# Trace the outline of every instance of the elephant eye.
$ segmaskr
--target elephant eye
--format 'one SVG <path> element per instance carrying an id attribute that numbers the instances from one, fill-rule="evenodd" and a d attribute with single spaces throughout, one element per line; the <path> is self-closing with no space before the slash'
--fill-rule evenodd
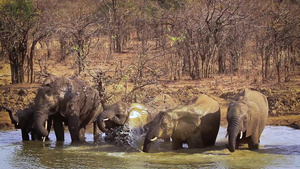
<path id="1" fill-rule="evenodd" d="M 48 90 L 44 93 L 48 96 L 52 95 L 51 94 L 51 91 L 49 90 Z"/>

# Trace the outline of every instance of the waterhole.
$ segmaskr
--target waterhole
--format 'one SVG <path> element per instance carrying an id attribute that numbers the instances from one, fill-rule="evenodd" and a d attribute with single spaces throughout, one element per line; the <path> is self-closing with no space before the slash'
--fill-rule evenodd
<path id="1" fill-rule="evenodd" d="M 66 133 L 66 141 L 62 142 L 56 142 L 52 131 L 50 135 L 50 141 L 43 143 L 39 141 L 21 141 L 21 133 L 19 130 L 15 131 L 0 131 L 0 164 L 1 168 L 140 168 L 234 168 L 300 168 L 300 130 L 296 130 L 288 127 L 271 126 L 267 126 L 262 134 L 260 142 L 260 149 L 255 151 L 248 150 L 246 145 L 237 150 L 232 154 L 224 147 L 227 143 L 226 132 L 226 128 L 221 127 L 217 138 L 216 145 L 212 147 L 201 149 L 190 149 L 186 148 L 174 151 L 171 150 L 171 144 L 163 142 L 158 140 L 152 148 L 150 153 L 144 153 L 139 150 L 142 143 L 142 136 L 133 136 L 132 147 L 111 145 L 101 140 L 94 142 L 93 135 L 88 133 L 86 135 L 86 143 L 76 144 L 71 144 L 69 133 Z"/>

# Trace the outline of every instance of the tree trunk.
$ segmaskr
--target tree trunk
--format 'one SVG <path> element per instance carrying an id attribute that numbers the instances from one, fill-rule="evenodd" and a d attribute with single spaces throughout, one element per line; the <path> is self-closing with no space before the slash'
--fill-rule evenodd
<path id="1" fill-rule="evenodd" d="M 265 60 L 265 64 L 264 69 L 265 67 L 264 75 L 264 79 L 267 80 L 269 76 L 270 62 L 270 53 L 271 52 L 267 51 L 266 51 L 265 55 L 266 53 Z"/>
<path id="2" fill-rule="evenodd" d="M 219 53 L 218 60 L 218 61 L 219 74 L 224 74 L 225 70 L 225 62 L 222 54 Z"/>
<path id="3" fill-rule="evenodd" d="M 35 47 L 38 41 L 36 40 L 35 39 L 32 43 L 30 51 L 30 55 L 28 59 L 28 65 L 29 69 L 28 74 L 28 83 L 34 83 L 34 75 L 33 64 L 33 60 L 35 49 Z"/>
<path id="4" fill-rule="evenodd" d="M 22 54 L 17 54 L 14 52 L 10 51 L 9 54 L 10 63 L 11 71 L 11 78 L 12 84 L 19 83 L 23 83 L 24 81 L 24 67 L 23 69 L 24 59 L 25 58 Z"/>

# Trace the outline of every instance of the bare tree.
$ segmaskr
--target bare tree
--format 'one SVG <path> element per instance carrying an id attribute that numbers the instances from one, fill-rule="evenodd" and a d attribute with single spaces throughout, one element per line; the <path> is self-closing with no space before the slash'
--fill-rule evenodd
<path id="1" fill-rule="evenodd" d="M 61 54 L 64 56 L 61 58 L 64 58 L 66 54 L 66 48 L 71 51 L 72 49 L 76 55 L 76 60 L 78 67 L 78 74 L 84 71 L 87 63 L 86 59 L 90 54 L 91 48 L 96 46 L 98 41 L 98 35 L 101 28 L 98 24 L 98 18 L 96 14 L 96 7 L 88 4 L 84 2 L 79 1 L 74 4 L 73 13 L 68 13 L 69 15 L 65 18 L 57 25 L 56 32 L 58 33 L 61 45 Z M 70 44 L 66 44 L 66 40 L 68 40 Z"/>
<path id="2" fill-rule="evenodd" d="M 18 0 L 11 0 L 13 1 L 8 1 L 0 5 L 0 37 L 1 45 L 5 51 L 6 51 L 10 61 L 11 73 L 12 77 L 11 78 L 12 83 L 23 83 L 25 75 L 25 62 L 27 57 L 28 51 L 27 49 L 28 45 L 28 37 L 31 31 L 35 25 L 39 14 L 35 11 L 34 7 L 30 1 Z"/>

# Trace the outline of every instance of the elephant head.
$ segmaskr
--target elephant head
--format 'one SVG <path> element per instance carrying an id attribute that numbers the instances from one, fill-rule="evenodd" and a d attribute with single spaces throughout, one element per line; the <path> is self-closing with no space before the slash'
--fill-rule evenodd
<path id="1" fill-rule="evenodd" d="M 267 117 L 268 113 L 268 104 L 265 96 L 257 91 L 253 91 L 246 89 L 243 93 L 239 94 L 238 100 L 231 102 L 228 108 L 227 116 L 228 126 L 227 130 L 228 134 L 228 148 L 230 152 L 234 152 L 237 147 L 239 146 L 239 142 L 243 141 L 247 141 L 250 149 L 258 149 L 259 138 L 266 124 Z"/>
<path id="2" fill-rule="evenodd" d="M 11 118 L 11 123 L 15 125 L 15 128 L 20 129 L 21 128 L 19 124 L 19 119 L 18 114 L 22 115 L 19 113 L 15 113 L 14 115 L 12 109 L 9 108 L 4 106 L 1 106 L 1 110 L 2 109 L 6 110 L 9 114 L 10 120 Z"/>
<path id="3" fill-rule="evenodd" d="M 174 120 L 172 118 L 170 113 L 163 111 L 161 111 L 153 120 L 149 125 L 148 127 L 148 131 L 145 137 L 143 149 L 144 152 L 149 152 L 150 147 L 152 142 L 159 138 L 167 140 L 168 139 L 172 136 L 173 132 L 173 130 L 177 122 Z"/>
<path id="4" fill-rule="evenodd" d="M 59 100 L 62 98 L 59 98 L 59 93 L 58 95 L 57 91 L 53 91 L 51 87 L 47 86 L 39 88 L 37 94 L 35 98 L 36 112 L 34 115 L 34 118 L 35 128 L 37 131 L 39 133 L 44 137 L 48 135 L 49 134 L 47 130 L 44 127 L 44 125 L 50 115 L 54 115 L 59 109 Z"/>
<path id="5" fill-rule="evenodd" d="M 33 126 L 33 118 L 32 120 L 34 113 L 35 109 L 34 106 L 31 106 L 22 110 L 20 108 L 17 112 L 13 113 L 12 109 L 8 108 L 9 107 L 2 106 L 2 108 L 6 110 L 9 114 L 10 120 L 11 118 L 11 123 L 14 124 L 16 129 L 24 129 L 28 131 L 29 132 Z"/>
<path id="6" fill-rule="evenodd" d="M 249 121 L 249 116 L 247 112 L 249 111 L 249 109 L 247 105 L 245 104 L 246 100 L 245 98 L 244 100 L 234 101 L 231 102 L 229 107 L 228 108 L 227 118 L 228 124 L 227 130 L 229 142 L 228 148 L 230 152 L 234 152 L 237 147 L 237 141 L 243 137 L 243 133 L 248 129 L 246 128 L 251 126 L 247 126 L 247 122 Z"/>
<path id="7" fill-rule="evenodd" d="M 108 132 L 110 128 L 114 128 L 115 127 L 124 125 L 128 119 L 129 115 L 130 104 L 127 103 L 122 101 L 120 101 L 115 103 L 102 112 L 100 114 L 97 118 L 97 124 L 99 128 L 102 132 Z"/>
<path id="8" fill-rule="evenodd" d="M 49 134 L 47 130 L 46 130 L 44 126 L 45 123 L 51 115 L 55 115 L 60 112 L 60 113 L 64 118 L 69 101 L 72 96 L 71 90 L 72 88 L 71 84 L 69 79 L 65 77 L 60 77 L 60 78 L 53 76 L 51 76 L 47 78 L 46 79 L 42 86 L 39 88 L 35 98 L 36 113 L 35 111 L 34 116 L 34 120 L 35 128 L 40 135 L 45 137 Z"/>

